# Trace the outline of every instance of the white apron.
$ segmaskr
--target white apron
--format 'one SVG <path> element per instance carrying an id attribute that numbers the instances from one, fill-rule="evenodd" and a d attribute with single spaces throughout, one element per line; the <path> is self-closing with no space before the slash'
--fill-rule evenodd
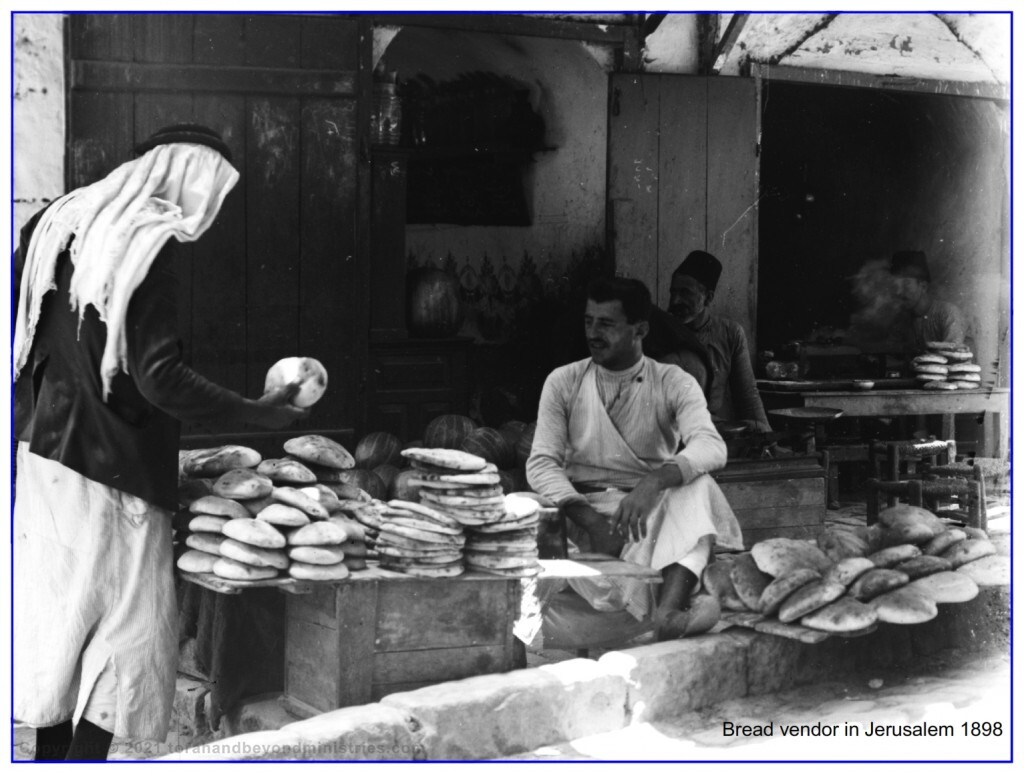
<path id="1" fill-rule="evenodd" d="M 647 535 L 639 540 L 627 542 L 619 556 L 623 560 L 660 570 L 680 560 L 693 549 L 702 536 L 713 535 L 719 548 L 734 550 L 743 549 L 741 529 L 731 508 L 716 482 L 705 473 L 687 484 L 662 491 L 647 521 Z M 569 417 L 569 437 L 573 443 L 566 457 L 566 474 L 571 481 L 592 484 L 605 479 L 614 487 L 631 487 L 655 468 L 637 456 L 623 438 L 609 416 L 598 393 L 595 369 L 589 365 L 582 377 Z M 574 589 L 599 609 L 626 609 L 639 620 L 650 612 L 651 597 L 649 585 L 635 579 L 607 579 L 608 584 L 570 582 Z M 601 514 L 611 519 L 626 491 L 617 490 L 587 495 L 588 502 Z M 614 587 L 618 594 L 609 593 Z"/>
<path id="2" fill-rule="evenodd" d="M 116 680 L 115 736 L 132 739 L 166 740 L 178 660 L 176 597 L 174 592 L 170 520 L 166 511 L 140 499 L 92 481 L 58 463 L 30 453 L 26 443 L 18 445 L 13 554 L 13 718 L 35 728 L 80 718 L 102 671 L 110 663 Z"/>

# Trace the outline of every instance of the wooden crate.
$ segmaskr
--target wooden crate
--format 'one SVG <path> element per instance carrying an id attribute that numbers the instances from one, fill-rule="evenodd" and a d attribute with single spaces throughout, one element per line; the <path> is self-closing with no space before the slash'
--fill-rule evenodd
<path id="1" fill-rule="evenodd" d="M 515 641 L 511 630 L 518 613 L 519 581 L 494 576 L 486 578 L 367 580 L 318 588 L 308 595 L 289 595 L 286 601 L 285 700 L 299 714 L 319 713 L 341 707 L 373 702 L 390 693 L 412 689 L 439 682 L 515 668 Z"/>
<path id="2" fill-rule="evenodd" d="M 826 511 L 826 470 L 819 455 L 802 455 L 794 457 L 765 460 L 742 460 L 730 461 L 725 468 L 713 474 L 735 513 L 742 529 L 745 547 L 749 548 L 758 541 L 771 537 L 814 538 L 823 530 Z"/>

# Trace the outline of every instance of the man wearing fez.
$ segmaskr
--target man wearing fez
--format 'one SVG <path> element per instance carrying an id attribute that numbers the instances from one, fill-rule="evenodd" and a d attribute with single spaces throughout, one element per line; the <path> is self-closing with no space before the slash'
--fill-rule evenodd
<path id="1" fill-rule="evenodd" d="M 913 352 L 920 353 L 926 350 L 925 342 L 936 341 L 963 344 L 966 336 L 966 323 L 962 311 L 954 304 L 934 299 L 930 293 L 930 273 L 925 253 L 919 250 L 894 252 L 889 268 L 896 284 L 896 296 L 910 318 L 910 330 L 907 336 L 907 344 L 912 347 Z"/>
<path id="2" fill-rule="evenodd" d="M 61 196 L 27 223 L 15 256 L 14 431 L 18 442 L 13 523 L 13 718 L 36 730 L 35 760 L 106 760 L 112 737 L 164 741 L 168 731 L 178 654 L 170 515 L 176 507 L 180 422 L 219 419 L 277 429 L 308 416 L 308 410 L 293 407 L 287 389 L 252 400 L 207 380 L 183 363 L 177 320 L 175 243 L 195 241 L 214 223 L 224 199 L 239 178 L 227 146 L 215 131 L 192 124 L 166 127 L 136 148 L 136 156 L 99 181 Z"/>
<path id="3" fill-rule="evenodd" d="M 708 352 L 712 369 L 711 385 L 708 397 L 708 408 L 715 419 L 731 419 L 744 422 L 750 430 L 767 432 L 771 430 L 757 389 L 745 334 L 739 323 L 709 312 L 723 266 L 713 255 L 696 249 L 690 253 L 674 272 L 671 279 L 669 312 L 685 324 L 695 335 Z"/>

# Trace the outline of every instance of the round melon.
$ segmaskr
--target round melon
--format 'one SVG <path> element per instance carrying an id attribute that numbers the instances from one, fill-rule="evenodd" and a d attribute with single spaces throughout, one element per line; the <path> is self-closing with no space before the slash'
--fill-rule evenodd
<path id="1" fill-rule="evenodd" d="M 386 491 L 390 491 L 392 483 L 401 470 L 395 465 L 386 463 L 375 467 L 372 470 L 384 483 Z"/>
<path id="2" fill-rule="evenodd" d="M 384 499 L 387 494 L 387 489 L 382 479 L 376 473 L 364 469 L 354 468 L 346 471 L 340 471 L 342 482 L 356 486 L 362 489 L 372 497 L 378 499 Z"/>
<path id="3" fill-rule="evenodd" d="M 515 465 L 515 451 L 504 436 L 496 429 L 488 427 L 481 427 L 470 432 L 463 440 L 460 446 L 462 450 L 480 457 L 496 465 L 499 469 L 510 468 Z"/>
<path id="4" fill-rule="evenodd" d="M 508 420 L 501 425 L 498 429 L 501 434 L 505 437 L 514 450 L 519 439 L 522 435 L 526 427 L 526 423 L 520 420 Z"/>
<path id="5" fill-rule="evenodd" d="M 360 440 L 355 450 L 354 456 L 356 467 L 372 470 L 380 465 L 387 464 L 395 465 L 401 458 L 402 443 L 398 437 L 388 432 L 378 431 L 369 433 Z"/>
<path id="6" fill-rule="evenodd" d="M 424 431 L 423 443 L 426 448 L 442 448 L 459 449 L 462 442 L 470 432 L 476 429 L 476 424 L 472 419 L 464 415 L 447 414 L 438 416 L 429 422 Z"/>
<path id="7" fill-rule="evenodd" d="M 400 471 L 391 483 L 388 493 L 388 498 L 393 499 L 402 500 L 408 502 L 418 502 L 420 487 L 411 483 L 410 479 L 416 478 L 418 474 L 416 470 L 411 468 L 407 468 Z"/>
<path id="8" fill-rule="evenodd" d="M 517 464 L 524 467 L 530 454 L 536 429 L 536 422 L 532 422 L 527 425 L 515 446 L 516 460 Z"/>

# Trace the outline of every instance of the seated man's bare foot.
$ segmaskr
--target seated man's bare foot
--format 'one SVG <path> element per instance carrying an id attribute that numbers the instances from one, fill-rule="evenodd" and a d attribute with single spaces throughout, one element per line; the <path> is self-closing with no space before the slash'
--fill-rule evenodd
<path id="1" fill-rule="evenodd" d="M 656 641 L 665 641 L 690 636 L 708 631 L 720 620 L 721 609 L 716 599 L 706 594 L 693 597 L 688 608 L 684 610 L 669 610 L 657 608 L 654 614 Z"/>

